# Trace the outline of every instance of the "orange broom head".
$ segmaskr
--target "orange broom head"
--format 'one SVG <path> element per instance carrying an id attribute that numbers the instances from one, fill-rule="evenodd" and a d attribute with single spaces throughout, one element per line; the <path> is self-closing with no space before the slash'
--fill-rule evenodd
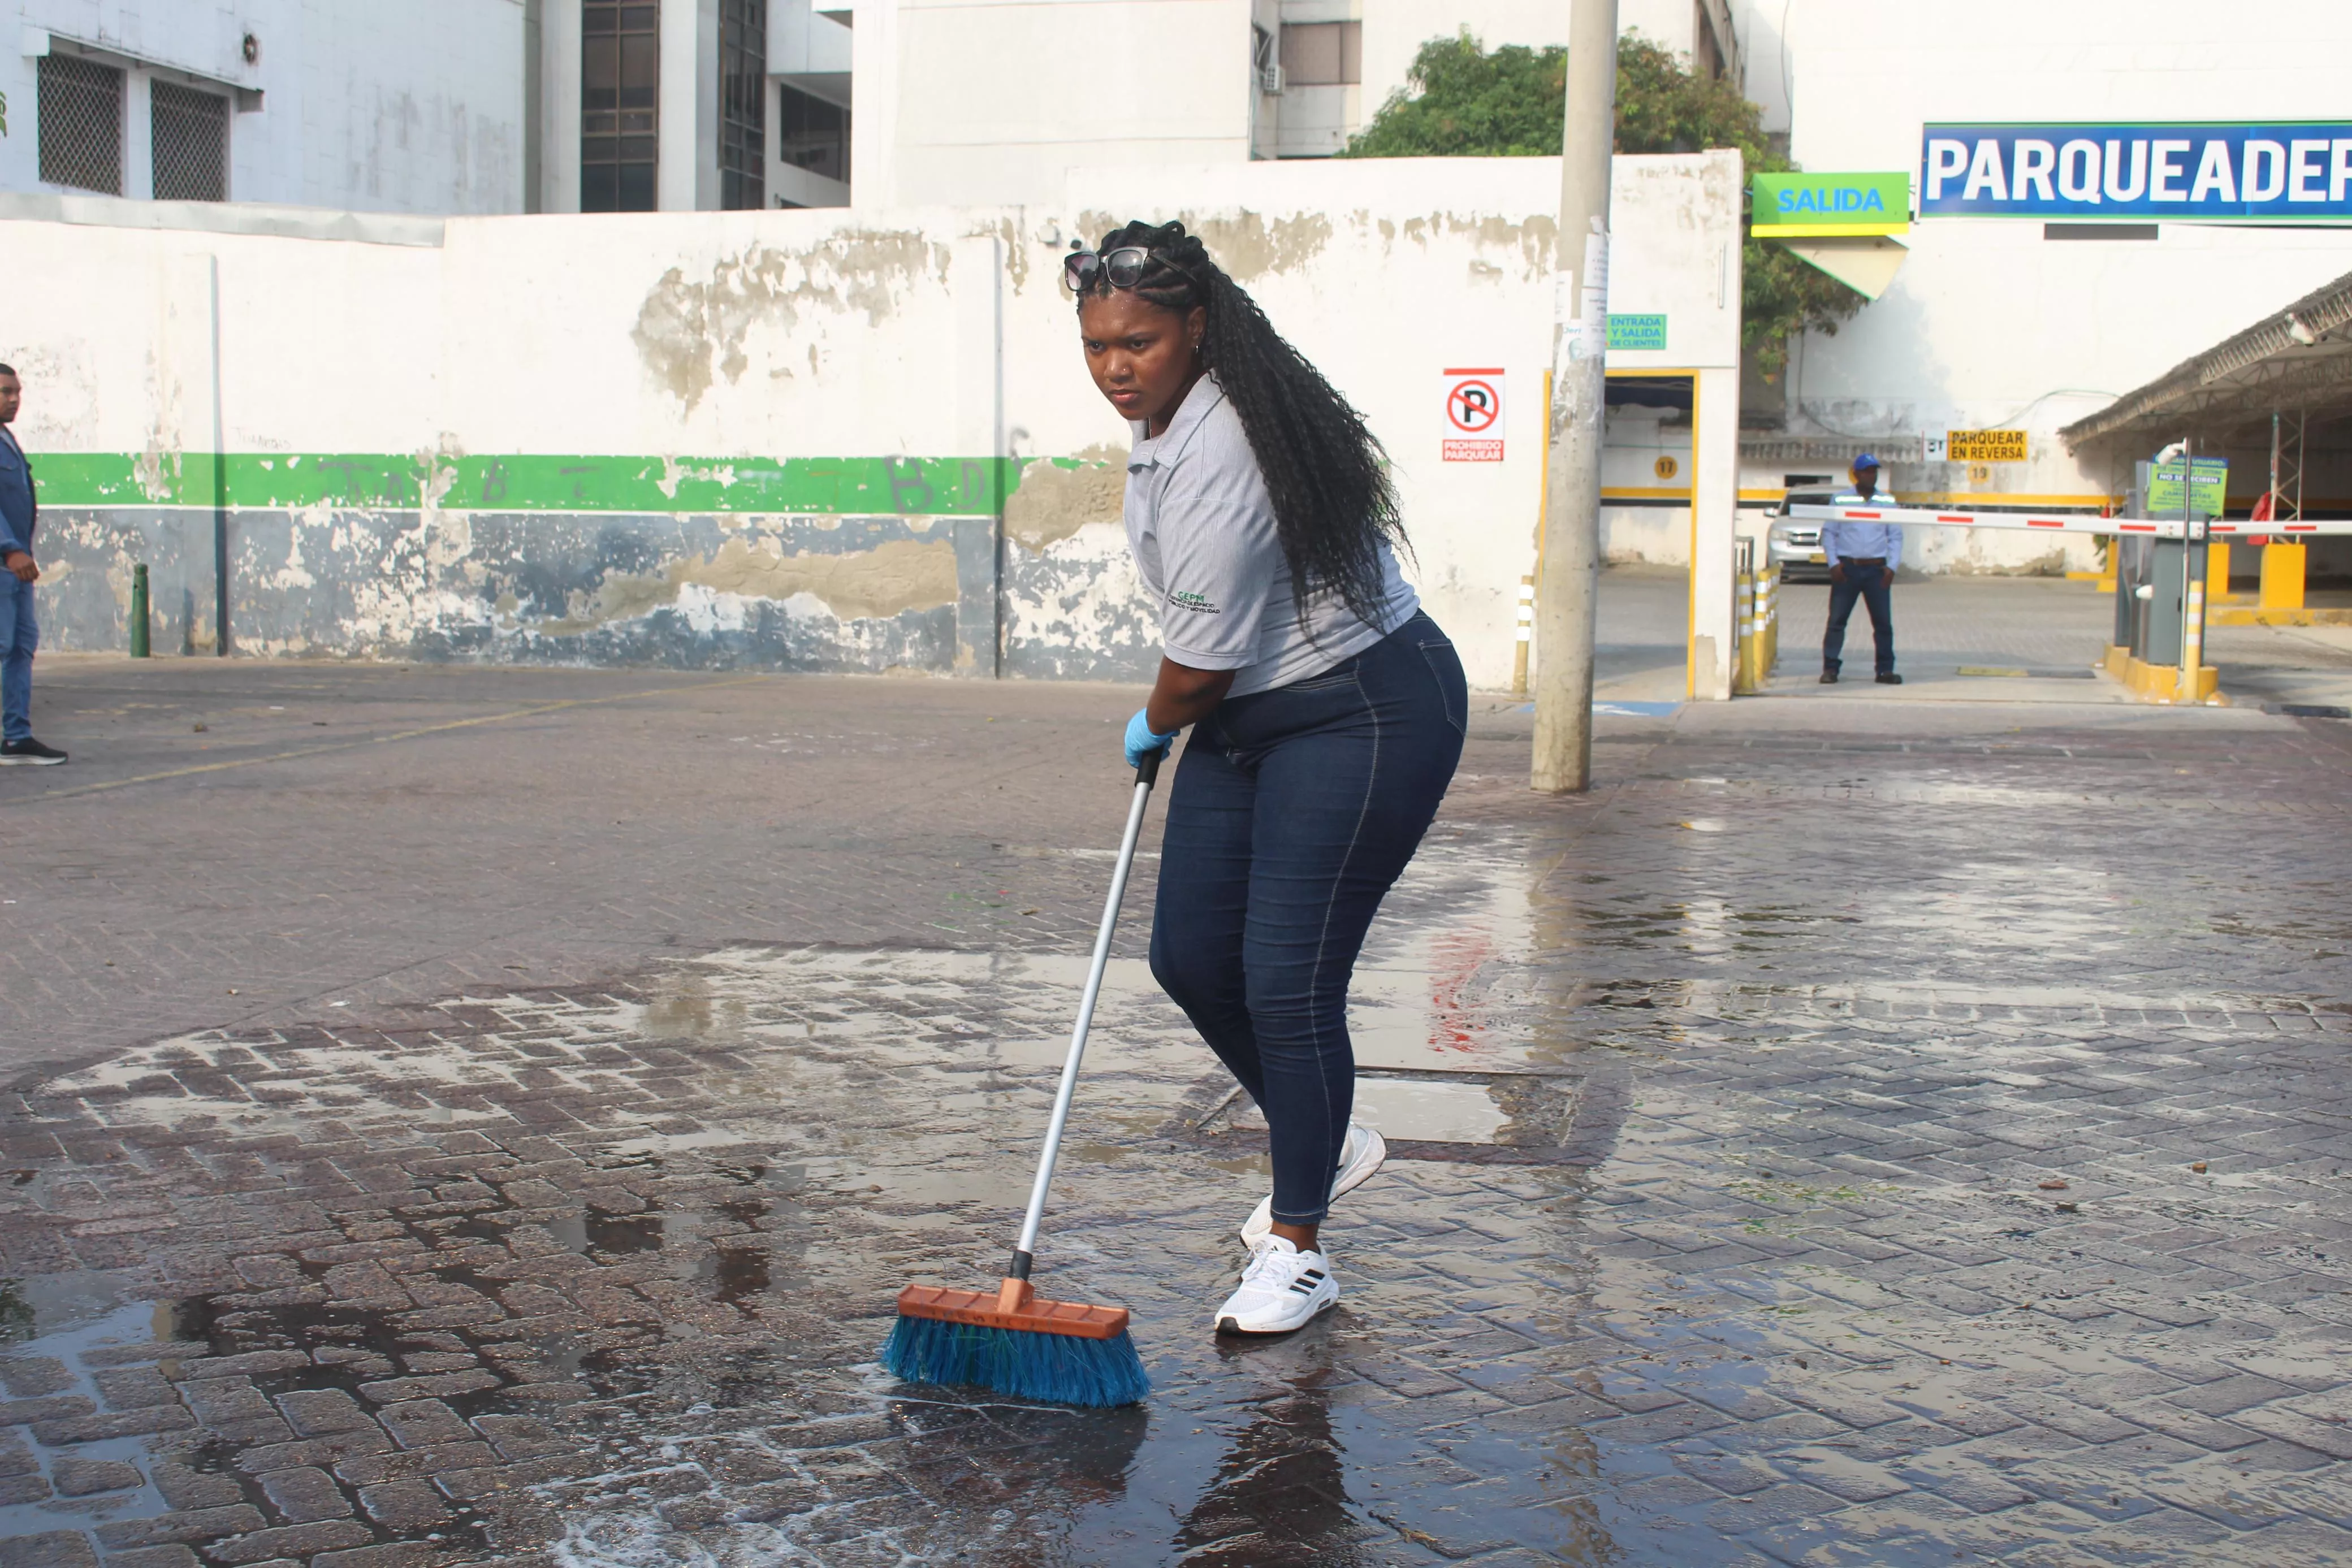
<path id="1" fill-rule="evenodd" d="M 898 1312 L 903 1317 L 922 1318 L 983 1327 L 1107 1341 L 1126 1333 L 1130 1317 L 1128 1309 L 1058 1301 L 1036 1297 L 1026 1281 L 1006 1278 L 997 1293 L 908 1284 L 898 1296 Z"/>

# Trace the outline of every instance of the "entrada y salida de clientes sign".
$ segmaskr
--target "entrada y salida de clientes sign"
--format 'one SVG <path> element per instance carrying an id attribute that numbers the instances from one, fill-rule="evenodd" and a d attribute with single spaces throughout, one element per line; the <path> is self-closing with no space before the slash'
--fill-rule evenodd
<path id="1" fill-rule="evenodd" d="M 2215 222 L 2254 220 L 2352 221 L 2352 122 L 2230 123 L 2153 125 L 1927 124 L 1923 131 L 1919 202 L 1920 216 L 2009 216 L 2057 219 L 2121 218 Z"/>

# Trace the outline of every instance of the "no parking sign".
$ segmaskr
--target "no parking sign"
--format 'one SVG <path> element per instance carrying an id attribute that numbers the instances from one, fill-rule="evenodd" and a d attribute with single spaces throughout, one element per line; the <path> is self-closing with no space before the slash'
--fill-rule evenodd
<path id="1" fill-rule="evenodd" d="M 1504 459 L 1503 423 L 1503 370 L 1494 368 L 1446 369 L 1443 373 L 1445 423 L 1442 443 L 1442 459 L 1448 462 L 1499 462 Z"/>

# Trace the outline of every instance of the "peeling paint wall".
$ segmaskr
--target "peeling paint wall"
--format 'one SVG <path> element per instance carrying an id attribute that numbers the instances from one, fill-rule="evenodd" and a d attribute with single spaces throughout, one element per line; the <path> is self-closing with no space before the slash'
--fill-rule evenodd
<path id="1" fill-rule="evenodd" d="M 1160 657 L 1160 633 L 1155 611 L 1134 569 L 1121 520 L 1126 469 L 1124 449 L 1102 444 L 1067 458 L 1034 461 L 1023 466 L 1019 486 L 1007 497 L 1003 517 L 1003 641 L 1005 673 L 1026 677 L 1111 680 L 1150 680 Z"/>
<path id="2" fill-rule="evenodd" d="M 596 662 L 1101 679 L 1148 675 L 1159 639 L 1118 527 L 1128 432 L 1087 377 L 1058 266 L 1071 241 L 1129 216 L 1183 216 L 1365 414 L 1390 451 L 1417 555 L 1412 575 L 1482 685 L 1508 680 L 1517 583 L 1533 559 L 1557 164 L 1541 159 L 1155 171 L 1139 206 L 1133 176 L 1076 176 L 1062 206 L 456 218 L 413 243 L 0 220 L 13 285 L 0 294 L 0 355 L 26 372 L 22 434 L 44 489 L 51 647 L 121 648 L 132 563 L 153 569 L 159 652 L 212 649 L 212 535 L 217 509 L 231 538 L 231 647 L 243 653 Z M 1620 196 L 1630 309 L 1690 225 L 1687 169 L 1704 159 L 1656 160 Z M 1505 462 L 1444 463 L 1441 371 L 1463 363 L 1507 367 Z M 1678 353 L 1716 354 L 1688 300 L 1676 298 Z"/>
<path id="3" fill-rule="evenodd" d="M 231 522 L 232 642 L 239 653 L 842 672 L 953 669 L 964 597 L 951 518 L 921 528 L 898 518 L 756 518 L 684 515 L 431 514 L 415 510 L 320 508 L 303 511 L 238 510 Z M 150 562 L 155 652 L 205 654 L 215 648 L 209 513 L 128 507 L 44 512 L 45 620 L 60 632 L 50 646 L 122 648 L 127 643 L 131 562 Z"/>

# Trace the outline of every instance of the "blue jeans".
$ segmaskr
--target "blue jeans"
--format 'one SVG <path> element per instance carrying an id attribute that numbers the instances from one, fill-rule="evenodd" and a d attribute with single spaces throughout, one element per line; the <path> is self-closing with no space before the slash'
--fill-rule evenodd
<path id="1" fill-rule="evenodd" d="M 35 585 L 18 580 L 13 574 L 0 570 L 0 740 L 16 741 L 30 737 L 29 715 L 33 661 L 39 636 L 35 609 Z"/>
<path id="2" fill-rule="evenodd" d="M 1848 566 L 1843 582 L 1832 581 L 1823 651 L 1823 671 L 1834 674 L 1840 671 L 1849 621 L 1858 598 L 1866 605 L 1874 636 L 1876 674 L 1894 674 L 1895 662 L 1891 609 L 1891 590 L 1885 582 L 1883 564 Z"/>
<path id="3" fill-rule="evenodd" d="M 1352 967 L 1380 903 L 1416 851 L 1458 764 L 1466 722 L 1466 682 L 1453 644 L 1427 616 L 1419 613 L 1395 632 L 1329 671 L 1289 685 L 1227 701 L 1193 730 L 1171 789 L 1150 954 L 1153 974 L 1263 1112 L 1269 1125 L 1276 1219 L 1308 1225 L 1323 1218 L 1349 1122 L 1355 1074 L 1345 1007 Z"/>

